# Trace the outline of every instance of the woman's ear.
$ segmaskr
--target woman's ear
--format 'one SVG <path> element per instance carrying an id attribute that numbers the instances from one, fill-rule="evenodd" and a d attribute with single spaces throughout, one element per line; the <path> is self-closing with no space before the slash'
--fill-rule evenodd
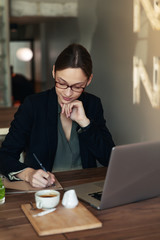
<path id="1" fill-rule="evenodd" d="M 55 78 L 55 65 L 53 65 L 52 74 L 53 78 Z"/>
<path id="2" fill-rule="evenodd" d="M 91 83 L 93 76 L 93 75 L 92 73 L 87 82 L 87 86 Z"/>

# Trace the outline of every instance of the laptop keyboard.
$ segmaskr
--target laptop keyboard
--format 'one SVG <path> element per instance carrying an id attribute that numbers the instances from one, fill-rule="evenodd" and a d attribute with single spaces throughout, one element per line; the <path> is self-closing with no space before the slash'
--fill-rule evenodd
<path id="1" fill-rule="evenodd" d="M 89 195 L 94 198 L 100 201 L 101 200 L 102 192 L 101 190 L 100 192 L 90 193 Z"/>

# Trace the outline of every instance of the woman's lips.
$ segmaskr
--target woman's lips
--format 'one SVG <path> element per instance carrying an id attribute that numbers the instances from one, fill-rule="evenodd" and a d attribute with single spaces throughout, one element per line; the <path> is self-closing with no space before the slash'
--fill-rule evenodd
<path id="1" fill-rule="evenodd" d="M 73 98 L 63 97 L 63 100 L 67 101 L 71 101 L 72 99 Z"/>

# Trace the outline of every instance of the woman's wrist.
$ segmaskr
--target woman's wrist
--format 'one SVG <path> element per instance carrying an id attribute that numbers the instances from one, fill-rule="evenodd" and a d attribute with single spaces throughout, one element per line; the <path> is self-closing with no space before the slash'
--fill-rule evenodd
<path id="1" fill-rule="evenodd" d="M 92 125 L 91 122 L 86 126 L 85 127 L 81 127 L 78 129 L 78 133 L 82 133 L 88 131 L 88 130 L 91 126 Z"/>
<path id="2" fill-rule="evenodd" d="M 86 127 L 90 124 L 90 120 L 87 118 L 85 119 L 83 119 L 79 124 L 81 128 L 85 128 Z"/>
<path id="3" fill-rule="evenodd" d="M 29 177 L 30 173 L 34 171 L 35 170 L 31 168 L 28 168 L 24 169 L 24 171 L 22 171 L 15 176 L 18 177 L 18 178 L 27 182 L 29 182 Z"/>

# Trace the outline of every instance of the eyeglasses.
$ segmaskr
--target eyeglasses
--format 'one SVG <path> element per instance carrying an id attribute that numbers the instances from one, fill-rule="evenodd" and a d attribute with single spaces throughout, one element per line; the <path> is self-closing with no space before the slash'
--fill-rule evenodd
<path id="1" fill-rule="evenodd" d="M 83 87 L 79 87 L 74 85 L 68 86 L 70 85 L 60 83 L 56 81 L 55 80 L 55 85 L 57 88 L 64 89 L 70 88 L 72 91 L 77 92 L 82 92 L 85 88 L 87 86 Z"/>

